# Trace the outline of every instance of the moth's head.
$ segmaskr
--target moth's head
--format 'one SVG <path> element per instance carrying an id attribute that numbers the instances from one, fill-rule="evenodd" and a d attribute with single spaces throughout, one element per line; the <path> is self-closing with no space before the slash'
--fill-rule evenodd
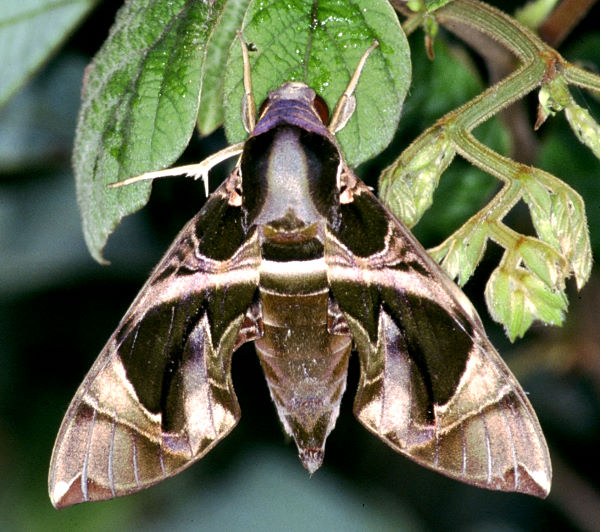
<path id="1" fill-rule="evenodd" d="M 300 127 L 306 130 L 332 138 L 327 129 L 329 121 L 329 110 L 325 100 L 312 89 L 302 82 L 293 81 L 285 83 L 275 90 L 271 91 L 259 109 L 257 124 L 251 135 L 258 135 L 277 125 L 284 123 Z"/>

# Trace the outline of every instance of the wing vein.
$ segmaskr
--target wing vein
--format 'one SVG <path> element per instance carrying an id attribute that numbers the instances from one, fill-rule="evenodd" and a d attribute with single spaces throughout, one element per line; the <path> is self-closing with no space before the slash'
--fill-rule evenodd
<path id="1" fill-rule="evenodd" d="M 116 412 L 113 415 L 113 421 L 112 426 L 110 443 L 108 461 L 108 476 L 109 484 L 113 498 L 116 496 L 116 492 L 114 480 L 114 449 L 116 430 L 117 425 Z"/>
<path id="2" fill-rule="evenodd" d="M 133 457 L 133 468 L 136 484 L 138 488 L 142 485 L 140 483 L 139 472 L 138 457 L 137 440 L 136 434 L 132 433 L 132 437 L 133 443 L 132 441 L 133 454 L 132 459 Z"/>
<path id="3" fill-rule="evenodd" d="M 467 468 L 467 460 L 468 456 L 467 447 L 467 441 L 466 439 L 464 423 L 460 423 L 459 427 L 461 431 L 462 451 L 462 474 L 463 478 L 466 474 Z"/>
<path id="4" fill-rule="evenodd" d="M 512 403 L 507 400 L 503 400 L 499 405 L 501 411 L 506 425 L 509 436 L 509 440 L 512 453 L 513 460 L 514 476 L 514 483 L 513 485 L 516 490 L 520 482 L 520 478 L 519 477 L 520 473 L 518 465 L 518 459 L 514 436 L 509 420 L 506 413 L 506 409 L 510 410 L 512 418 L 517 418 L 516 412 L 513 411 L 513 407 Z"/>
<path id="5" fill-rule="evenodd" d="M 485 440 L 486 451 L 487 457 L 487 484 L 490 485 L 492 476 L 492 464 L 491 443 L 488 429 L 484 414 L 480 411 L 478 414 L 481 419 Z"/>
<path id="6" fill-rule="evenodd" d="M 92 441 L 94 428 L 96 421 L 97 415 L 97 411 L 93 408 L 93 413 L 87 438 L 85 455 L 83 464 L 82 468 L 81 481 L 81 490 L 85 501 L 88 501 L 88 471 L 90 452 Z"/>
<path id="7" fill-rule="evenodd" d="M 214 416 L 214 405 L 211 390 L 214 386 L 213 379 L 209 376 L 207 356 L 206 357 L 207 351 L 212 351 L 212 334 L 207 340 L 206 335 L 206 331 L 211 331 L 207 313 L 204 316 L 205 326 L 203 329 L 202 341 L 203 341 L 204 356 L 202 357 L 202 361 L 204 368 L 204 376 L 209 384 L 206 394 L 208 407 L 208 412 L 211 426 L 213 431 L 213 435 L 218 433 L 217 432 Z"/>
<path id="8" fill-rule="evenodd" d="M 164 461 L 163 440 L 163 434 L 161 430 L 161 443 L 159 447 L 159 461 L 163 477 L 167 477 L 167 473 Z"/>

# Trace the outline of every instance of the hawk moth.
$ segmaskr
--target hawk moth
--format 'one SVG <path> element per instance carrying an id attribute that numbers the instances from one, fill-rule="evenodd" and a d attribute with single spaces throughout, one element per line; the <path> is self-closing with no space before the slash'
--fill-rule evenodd
<path id="1" fill-rule="evenodd" d="M 326 440 L 338 416 L 351 350 L 358 351 L 361 374 L 353 410 L 362 424 L 398 452 L 445 475 L 481 487 L 546 496 L 550 489 L 551 467 L 547 447 L 537 419 L 525 393 L 489 341 L 474 307 L 407 229 L 370 191 L 348 166 L 334 135 L 351 117 L 355 104 L 353 93 L 372 45 L 363 57 L 330 122 L 324 102 L 305 83 L 289 82 L 269 94 L 256 120 L 246 49 L 243 45 L 245 65 L 244 121 L 249 139 L 212 158 L 217 161 L 241 152 L 236 168 L 174 240 L 107 343 L 72 400 L 58 434 L 50 466 L 49 487 L 51 500 L 56 507 L 130 494 L 172 476 L 202 457 L 233 429 L 241 415 L 230 374 L 232 354 L 243 343 L 253 341 L 283 427 L 297 445 L 301 462 L 312 473 L 321 466 Z M 145 179 L 186 172 L 189 167 L 149 173 Z"/>

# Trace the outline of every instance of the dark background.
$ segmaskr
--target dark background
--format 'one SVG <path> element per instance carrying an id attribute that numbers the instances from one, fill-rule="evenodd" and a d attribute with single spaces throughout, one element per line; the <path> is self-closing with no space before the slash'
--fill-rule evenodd
<path id="1" fill-rule="evenodd" d="M 64 412 L 77 387 L 149 273 L 181 226 L 199 209 L 203 201 L 203 185 L 184 179 L 155 183 L 150 205 L 126 220 L 109 241 L 105 255 L 113 264 L 105 268 L 92 261 L 83 243 L 70 160 L 83 69 L 103 41 L 114 18 L 116 3 L 106 1 L 0 113 L 0 527 L 12 530 L 198 529 L 207 530 L 572 530 L 600 528 L 598 478 L 600 431 L 600 338 L 597 270 L 579 295 L 570 283 L 570 313 L 563 329 L 537 326 L 522 340 L 510 345 L 499 326 L 490 322 L 481 298 L 486 280 L 501 254 L 492 244 L 484 262 L 467 286 L 483 317 L 491 337 L 529 394 L 548 440 L 555 470 L 553 490 L 548 500 L 476 489 L 447 479 L 402 458 L 369 433 L 353 418 L 351 407 L 357 380 L 357 361 L 353 360 L 340 418 L 328 441 L 325 464 L 311 479 L 297 458 L 295 446 L 284 437 L 252 347 L 242 348 L 233 358 L 233 380 L 243 413 L 239 426 L 199 463 L 178 476 L 140 494 L 113 501 L 83 505 L 56 512 L 47 497 L 47 469 L 54 439 Z M 397 139 L 380 158 L 362 166 L 358 172 L 373 187 L 380 168 L 391 161 L 411 139 L 442 114 L 477 93 L 488 80 L 484 63 L 444 33 L 438 40 L 434 64 L 424 57 L 421 32 L 411 37 L 414 76 Z M 586 199 L 594 252 L 600 244 L 600 163 L 575 140 L 562 115 L 548 121 L 537 135 L 536 164 L 562 178 Z M 499 184 L 457 160 L 445 175 L 433 206 L 415 232 L 427 246 L 436 244 L 487 201 Z M 558 49 L 569 60 L 578 61 L 595 71 L 600 63 L 600 36 L 597 7 Z M 226 145 L 221 131 L 205 139 L 194 138 L 182 160 L 198 160 Z M 476 135 L 501 151 L 508 149 L 508 131 L 498 120 L 478 129 Z M 598 119 L 600 112 L 595 96 L 573 89 L 574 97 Z M 509 219 L 513 227 L 527 232 L 527 210 L 517 208 Z M 225 168 L 211 174 L 211 191 L 224 178 Z M 533 120 L 536 99 L 527 98 L 525 111 Z"/>

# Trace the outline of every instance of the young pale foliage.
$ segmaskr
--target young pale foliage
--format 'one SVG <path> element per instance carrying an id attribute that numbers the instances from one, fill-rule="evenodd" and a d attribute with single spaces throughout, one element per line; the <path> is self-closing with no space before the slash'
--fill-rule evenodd
<path id="1" fill-rule="evenodd" d="M 591 271 L 591 249 L 583 200 L 576 191 L 554 176 L 540 169 L 519 164 L 495 152 L 477 140 L 471 132 L 473 128 L 528 92 L 539 89 L 540 105 L 537 127 L 550 115 L 563 110 L 577 137 L 597 155 L 600 142 L 599 127 L 589 114 L 575 103 L 567 87 L 571 83 L 600 93 L 600 78 L 573 66 L 518 22 L 493 8 L 472 0 L 459 0 L 440 7 L 415 2 L 415 20 L 431 26 L 433 16 L 440 25 L 448 24 L 456 33 L 480 32 L 491 37 L 520 59 L 521 64 L 515 73 L 456 110 L 441 118 L 418 138 L 381 174 L 380 195 L 389 207 L 412 226 L 430 205 L 440 178 L 456 153 L 500 180 L 504 184 L 493 199 L 441 244 L 430 251 L 452 277 L 464 284 L 476 268 L 490 238 L 506 250 L 500 264 L 491 276 L 486 289 L 486 299 L 491 315 L 504 326 L 510 339 L 522 336 L 534 320 L 561 325 L 566 308 L 565 281 L 572 274 L 579 289 L 586 283 Z M 526 202 L 538 237 L 520 236 L 501 222 L 520 199 Z"/>

